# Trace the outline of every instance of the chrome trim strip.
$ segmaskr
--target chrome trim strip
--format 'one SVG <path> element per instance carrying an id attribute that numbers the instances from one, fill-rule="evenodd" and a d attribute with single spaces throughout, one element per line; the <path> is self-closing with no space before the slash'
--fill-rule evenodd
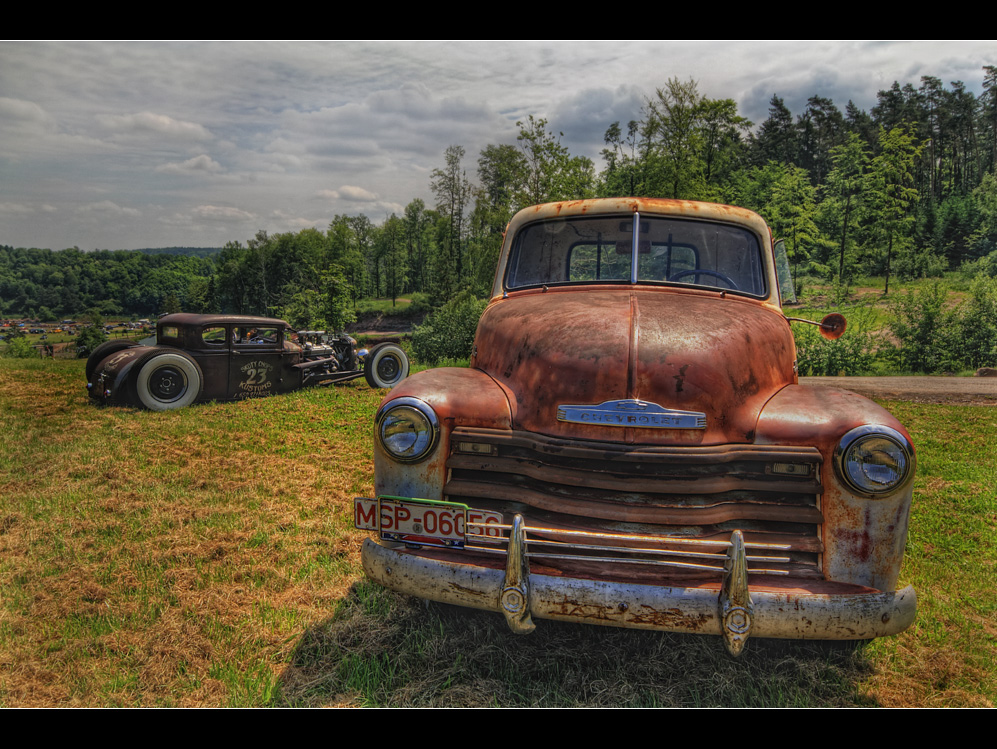
<path id="1" fill-rule="evenodd" d="M 654 403 L 633 399 L 612 400 L 596 405 L 559 405 L 557 411 L 557 421 L 617 427 L 679 429 L 706 429 L 706 413 L 687 411 L 666 408 Z"/>

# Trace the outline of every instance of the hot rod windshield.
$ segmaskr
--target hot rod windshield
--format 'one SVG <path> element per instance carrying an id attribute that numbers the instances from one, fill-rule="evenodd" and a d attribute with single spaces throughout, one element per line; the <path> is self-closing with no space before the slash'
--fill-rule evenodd
<path id="1" fill-rule="evenodd" d="M 536 222 L 525 226 L 515 237 L 508 262 L 505 285 L 509 290 L 546 285 L 610 283 L 682 284 L 719 288 L 758 297 L 766 296 L 765 272 L 760 244 L 755 234 L 743 227 L 713 222 L 629 214 L 625 216 L 577 217 Z"/>

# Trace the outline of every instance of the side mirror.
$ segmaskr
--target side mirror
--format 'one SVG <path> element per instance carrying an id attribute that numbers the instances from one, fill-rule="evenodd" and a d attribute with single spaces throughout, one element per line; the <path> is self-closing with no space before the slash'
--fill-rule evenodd
<path id="1" fill-rule="evenodd" d="M 841 337 L 845 332 L 847 325 L 846 317 L 839 313 L 830 313 L 823 318 L 820 324 L 820 334 L 825 338 L 829 340 L 835 340 Z"/>
<path id="2" fill-rule="evenodd" d="M 841 337 L 845 332 L 847 324 L 845 317 L 839 313 L 830 313 L 824 317 L 820 323 L 802 318 L 790 317 L 786 317 L 787 321 L 794 322 L 800 322 L 817 326 L 819 327 L 820 333 L 823 337 L 829 340 L 835 340 Z"/>

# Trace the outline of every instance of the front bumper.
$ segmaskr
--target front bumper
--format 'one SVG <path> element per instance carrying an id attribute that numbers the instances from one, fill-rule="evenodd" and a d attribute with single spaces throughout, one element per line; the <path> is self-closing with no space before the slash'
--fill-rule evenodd
<path id="1" fill-rule="evenodd" d="M 532 617 L 613 626 L 722 636 L 729 651 L 738 656 L 749 636 L 797 639 L 854 640 L 897 634 L 911 625 L 916 613 L 916 593 L 912 587 L 886 592 L 809 593 L 798 590 L 749 590 L 747 574 L 738 557 L 743 561 L 744 551 L 733 542 L 721 586 L 689 588 L 658 586 L 531 574 L 524 554 L 509 553 L 505 570 L 446 560 L 401 548 L 390 548 L 367 538 L 362 549 L 362 564 L 368 577 L 386 587 L 435 601 L 503 613 L 514 631 L 525 633 L 533 630 Z"/>

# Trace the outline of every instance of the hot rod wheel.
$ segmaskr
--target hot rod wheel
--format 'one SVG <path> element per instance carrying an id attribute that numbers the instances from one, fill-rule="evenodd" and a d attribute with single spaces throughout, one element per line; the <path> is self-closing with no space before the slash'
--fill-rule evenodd
<path id="1" fill-rule="evenodd" d="M 193 403 L 200 396 L 203 380 L 201 369 L 193 359 L 179 351 L 165 351 L 160 350 L 151 353 L 139 363 L 139 372 L 135 382 L 136 396 L 140 404 L 151 410 L 161 411 L 185 407 Z"/>
<path id="2" fill-rule="evenodd" d="M 409 366 L 407 357 L 402 349 L 395 344 L 385 343 L 373 348 L 364 363 L 364 373 L 366 381 L 371 387 L 392 388 L 408 376 Z"/>

